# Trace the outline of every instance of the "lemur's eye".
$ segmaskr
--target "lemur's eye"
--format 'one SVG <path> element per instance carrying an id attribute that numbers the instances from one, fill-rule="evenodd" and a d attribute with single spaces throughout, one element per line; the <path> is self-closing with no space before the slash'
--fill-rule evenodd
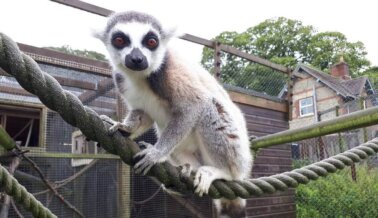
<path id="1" fill-rule="evenodd" d="M 155 38 L 149 38 L 146 42 L 147 47 L 151 49 L 155 48 L 156 46 L 157 48 L 158 42 Z"/>
<path id="2" fill-rule="evenodd" d="M 116 48 L 121 49 L 129 45 L 130 43 L 130 42 L 127 36 L 121 33 L 118 33 L 113 36 L 111 41 L 112 45 Z"/>
<path id="3" fill-rule="evenodd" d="M 115 37 L 117 38 L 113 39 L 113 44 L 117 46 L 123 46 L 125 44 L 125 40 L 121 37 Z"/>
<path id="4" fill-rule="evenodd" d="M 148 32 L 144 38 L 143 37 L 142 43 L 144 46 L 151 50 L 153 50 L 157 48 L 159 44 L 159 40 L 157 35 L 153 32 L 151 31 L 149 32 Z"/>

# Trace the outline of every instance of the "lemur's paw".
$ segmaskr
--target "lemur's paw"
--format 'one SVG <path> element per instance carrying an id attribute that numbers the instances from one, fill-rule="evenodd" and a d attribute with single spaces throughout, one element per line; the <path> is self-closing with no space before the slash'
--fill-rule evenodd
<path id="1" fill-rule="evenodd" d="M 128 137 L 130 134 L 130 128 L 124 124 L 120 122 L 115 121 L 109 117 L 105 115 L 100 115 L 100 117 L 103 122 L 107 122 L 108 124 L 112 125 L 108 130 L 108 134 L 113 136 L 116 131 L 120 131 L 120 132 L 123 136 Z"/>
<path id="2" fill-rule="evenodd" d="M 186 163 L 187 164 L 181 165 L 179 166 L 181 170 L 180 171 L 180 178 L 181 178 L 185 179 L 190 177 L 191 175 L 192 169 L 190 164 Z"/>
<path id="3" fill-rule="evenodd" d="M 256 135 L 249 135 L 249 141 L 250 141 L 254 140 L 258 138 Z"/>
<path id="4" fill-rule="evenodd" d="M 197 193 L 201 198 L 203 194 L 207 194 L 212 183 L 214 179 L 213 174 L 212 172 L 204 167 L 200 167 L 197 172 L 195 176 L 194 185 L 195 189 L 195 193 Z"/>
<path id="5" fill-rule="evenodd" d="M 136 162 L 135 166 L 134 164 L 134 169 L 136 174 L 141 174 L 146 175 L 151 168 L 157 163 L 158 163 L 161 158 L 161 153 L 152 145 L 148 143 L 144 142 L 140 142 L 138 143 L 146 147 L 147 148 L 139 152 L 133 157 Z"/>

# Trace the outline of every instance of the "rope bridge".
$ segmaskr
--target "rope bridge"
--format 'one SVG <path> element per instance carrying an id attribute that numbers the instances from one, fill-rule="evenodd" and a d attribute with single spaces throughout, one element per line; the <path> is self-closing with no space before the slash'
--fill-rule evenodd
<path id="1" fill-rule="evenodd" d="M 75 127 L 78 127 L 88 139 L 99 142 L 107 152 L 120 156 L 123 162 L 129 165 L 134 166 L 133 157 L 139 150 L 139 146 L 134 142 L 129 139 L 124 137 L 118 132 L 110 137 L 108 133 L 109 124 L 103 122 L 95 111 L 88 107 L 84 106 L 80 100 L 74 95 L 68 91 L 64 90 L 54 78 L 41 70 L 36 62 L 31 58 L 21 52 L 15 42 L 5 35 L 0 32 L 0 67 L 8 73 L 14 76 L 22 87 L 31 93 L 35 94 L 47 107 L 59 113 L 66 122 Z M 257 196 L 267 193 L 273 193 L 277 191 L 283 191 L 292 187 L 296 187 L 300 184 L 306 184 L 311 180 L 315 180 L 322 176 L 335 172 L 378 152 L 378 138 L 377 138 L 340 154 L 310 165 L 297 169 L 268 177 L 264 177 L 239 181 L 228 181 L 218 180 L 214 181 L 210 188 L 208 195 L 212 198 L 223 198 L 233 199 L 237 197 L 246 198 L 253 196 Z M 149 171 L 148 175 L 156 178 L 168 188 L 173 188 L 180 192 L 193 192 L 193 176 L 189 178 L 185 179 L 180 178 L 180 169 L 166 162 L 157 164 Z M 6 174 L 0 172 L 0 182 L 2 182 L 11 176 Z"/>

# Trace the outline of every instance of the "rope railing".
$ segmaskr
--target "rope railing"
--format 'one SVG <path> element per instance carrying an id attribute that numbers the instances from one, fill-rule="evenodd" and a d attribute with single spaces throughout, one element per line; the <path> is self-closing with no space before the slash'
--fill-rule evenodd
<path id="1" fill-rule="evenodd" d="M 53 218 L 57 217 L 46 207 L 31 194 L 27 191 L 25 187 L 20 184 L 8 171 L 8 170 L 0 164 L 0 183 L 4 190 L 7 195 L 12 196 L 14 200 L 20 204 L 22 204 L 25 209 L 33 214 L 34 217 L 49 218 Z M 0 147 L 10 150 L 16 147 L 16 145 L 12 138 L 6 133 L 4 129 L 0 125 Z"/>
<path id="2" fill-rule="evenodd" d="M 83 105 L 77 97 L 68 91 L 63 90 L 59 83 L 51 76 L 41 70 L 36 62 L 26 55 L 20 52 L 19 48 L 10 38 L 5 35 L 0 33 L 0 67 L 10 74 L 14 76 L 22 87 L 28 91 L 38 96 L 42 103 L 43 103 L 52 110 L 57 111 L 67 123 L 79 128 L 88 139 L 99 142 L 104 149 L 113 154 L 119 155 L 122 160 L 129 165 L 134 165 L 133 157 L 139 150 L 139 146 L 134 142 L 124 137 L 118 132 L 112 136 L 108 135 L 107 130 L 110 126 L 102 121 L 96 112 L 90 108 Z M 344 168 L 350 165 L 378 152 L 378 139 L 375 139 L 345 152 L 313 164 L 297 169 L 272 176 L 240 181 L 228 181 L 218 180 L 214 181 L 210 188 L 208 195 L 212 198 L 223 198 L 233 199 L 237 197 L 246 198 L 255 195 L 261 195 L 264 193 L 272 193 L 278 191 L 283 191 L 291 187 L 296 187 L 300 184 L 305 184 L 320 177 Z M 149 171 L 148 175 L 156 178 L 167 187 L 182 192 L 193 192 L 193 177 L 185 179 L 180 179 L 180 170 L 167 162 L 157 164 Z"/>
<path id="3" fill-rule="evenodd" d="M 26 188 L 19 183 L 7 170 L 7 169 L 0 165 L 0 184 L 4 189 L 6 194 L 13 197 L 13 198 L 17 203 L 22 204 L 24 208 L 32 213 L 34 217 L 43 218 L 53 218 L 57 217 L 46 207 L 39 201 L 30 193 L 26 189 Z"/>

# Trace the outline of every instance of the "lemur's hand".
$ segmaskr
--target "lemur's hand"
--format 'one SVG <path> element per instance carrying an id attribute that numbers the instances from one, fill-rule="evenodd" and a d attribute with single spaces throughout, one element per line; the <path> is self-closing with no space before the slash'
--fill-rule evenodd
<path id="1" fill-rule="evenodd" d="M 139 152 L 134 156 L 134 160 L 138 161 L 135 163 L 134 167 L 135 173 L 138 174 L 143 173 L 141 174 L 146 175 L 149 170 L 157 163 L 159 162 L 163 156 L 164 155 L 151 144 L 144 142 L 139 142 L 139 144 L 144 146 L 147 148 Z"/>
<path id="2" fill-rule="evenodd" d="M 129 127 L 123 123 L 115 121 L 106 115 L 100 115 L 100 119 L 101 118 L 103 122 L 107 122 L 108 124 L 112 125 L 108 130 L 108 134 L 111 135 L 113 135 L 116 131 L 120 131 L 121 134 L 126 137 L 130 136 L 131 132 L 131 131 L 130 127 Z"/>

